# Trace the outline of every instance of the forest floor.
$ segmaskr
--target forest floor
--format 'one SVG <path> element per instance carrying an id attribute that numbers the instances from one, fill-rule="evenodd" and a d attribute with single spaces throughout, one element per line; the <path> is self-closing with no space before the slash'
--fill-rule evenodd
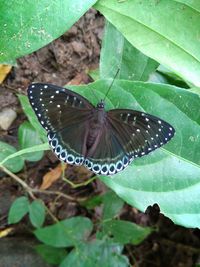
<path id="1" fill-rule="evenodd" d="M 0 111 L 8 107 L 13 109 L 17 112 L 17 117 L 10 127 L 6 130 L 0 130 L 0 140 L 8 143 L 17 146 L 17 131 L 19 126 L 26 118 L 20 105 L 17 97 L 17 93 L 26 94 L 27 86 L 32 82 L 46 82 L 55 84 L 61 86 L 68 84 L 86 84 L 92 80 L 86 72 L 98 68 L 101 43 L 103 33 L 104 19 L 96 11 L 91 10 L 76 23 L 69 31 L 53 42 L 38 51 L 17 60 L 17 66 L 13 67 L 11 71 L 0 87 Z M 159 213 L 159 207 L 156 205 L 147 209 L 146 213 L 143 213 L 130 206 L 125 204 L 119 218 L 145 226 L 156 226 L 159 230 L 152 233 L 147 239 L 137 246 L 129 245 L 125 246 L 124 253 L 128 256 L 132 266 L 151 267 L 161 266 L 174 267 L 185 267 L 198 266 L 197 261 L 200 265 L 200 231 L 197 229 L 187 229 L 183 227 L 175 225 L 167 218 Z M 14 231 L 6 237 L 0 240 L 0 267 L 22 266 L 26 266 L 27 236 L 30 237 L 29 224 L 25 218 L 20 224 L 14 226 Z M 27 184 L 34 188 L 40 188 L 44 175 L 54 168 L 59 168 L 59 160 L 48 150 L 41 161 L 33 163 L 27 163 L 24 169 L 17 175 L 25 180 Z M 11 204 L 15 198 L 25 194 L 23 188 L 10 177 L 0 171 L 0 230 L 6 229 L 8 212 Z M 54 204 L 55 197 L 51 195 L 41 195 L 41 197 L 58 219 L 63 219 L 68 217 L 80 215 L 87 216 L 95 221 L 99 214 L 100 210 L 95 208 L 92 214 L 77 202 L 68 200 L 61 198 Z M 108 189 L 97 179 L 88 185 L 75 189 L 65 182 L 59 179 L 48 187 L 52 190 L 58 190 L 67 194 L 75 198 L 88 198 L 92 196 L 104 193 Z M 76 167 L 68 166 L 66 170 L 66 175 L 75 183 L 83 182 L 83 179 L 87 180 L 93 174 L 82 167 Z M 6 263 L 1 261 L 5 257 L 5 253 L 10 255 L 10 259 Z M 23 248 L 23 253 L 19 250 Z M 23 265 L 19 264 L 24 261 Z"/>

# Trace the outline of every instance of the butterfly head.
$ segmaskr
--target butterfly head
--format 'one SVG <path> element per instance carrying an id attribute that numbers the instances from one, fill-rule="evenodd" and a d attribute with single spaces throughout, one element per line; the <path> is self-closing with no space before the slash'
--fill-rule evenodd
<path id="1" fill-rule="evenodd" d="M 97 104 L 97 108 L 100 109 L 104 109 L 105 105 L 105 104 L 104 100 L 102 100 Z"/>

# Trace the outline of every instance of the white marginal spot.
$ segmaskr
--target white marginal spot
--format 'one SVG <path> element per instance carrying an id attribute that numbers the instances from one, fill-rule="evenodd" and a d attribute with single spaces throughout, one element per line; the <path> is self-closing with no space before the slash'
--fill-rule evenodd
<path id="1" fill-rule="evenodd" d="M 169 127 L 169 130 L 172 131 L 173 130 L 172 127 Z"/>
<path id="2" fill-rule="evenodd" d="M 141 155 L 145 155 L 145 152 L 142 152 Z"/>
<path id="3" fill-rule="evenodd" d="M 43 92 L 40 92 L 40 95 L 43 95 Z"/>
<path id="4" fill-rule="evenodd" d="M 33 99 L 33 96 L 30 96 L 30 99 Z"/>
<path id="5" fill-rule="evenodd" d="M 46 130 L 48 130 L 48 127 L 45 127 Z"/>
<path id="6" fill-rule="evenodd" d="M 148 151 L 151 151 L 153 149 L 149 148 L 148 147 Z"/>
<path id="7" fill-rule="evenodd" d="M 148 125 L 146 126 L 150 129 L 151 128 L 150 125 Z"/>
<path id="8" fill-rule="evenodd" d="M 147 133 L 149 133 L 147 129 L 146 132 Z"/>
<path id="9" fill-rule="evenodd" d="M 38 99 L 41 101 L 42 101 L 42 98 Z"/>
<path id="10" fill-rule="evenodd" d="M 46 85 L 44 85 L 45 90 L 47 88 L 49 87 Z"/>
<path id="11" fill-rule="evenodd" d="M 162 123 L 159 119 L 158 122 L 160 125 Z"/>
<path id="12" fill-rule="evenodd" d="M 163 142 L 160 142 L 160 145 L 163 145 Z"/>
<path id="13" fill-rule="evenodd" d="M 34 106 L 34 102 L 30 103 Z"/>
<path id="14" fill-rule="evenodd" d="M 37 117 L 41 117 L 41 114 L 40 113 L 36 114 L 39 116 Z"/>
<path id="15" fill-rule="evenodd" d="M 41 121 L 42 126 L 44 123 L 44 121 Z"/>
<path id="16" fill-rule="evenodd" d="M 156 148 L 159 146 L 155 145 L 153 146 Z"/>
<path id="17" fill-rule="evenodd" d="M 53 99 L 54 97 L 54 95 L 51 95 L 53 96 L 49 97 Z"/>
<path id="18" fill-rule="evenodd" d="M 141 113 L 141 116 L 145 116 L 145 114 L 143 113 Z"/>
<path id="19" fill-rule="evenodd" d="M 161 128 L 159 128 L 158 131 L 161 131 Z"/>
<path id="20" fill-rule="evenodd" d="M 34 85 L 30 86 L 33 88 L 36 86 Z M 32 94 L 32 91 L 31 92 Z"/>
<path id="21" fill-rule="evenodd" d="M 170 136 L 171 136 L 171 133 L 167 134 Z"/>
<path id="22" fill-rule="evenodd" d="M 168 139 L 169 138 L 165 138 L 166 142 Z"/>
<path id="23" fill-rule="evenodd" d="M 69 154 L 67 158 L 67 162 L 70 164 L 73 164 L 75 159 L 75 157 L 71 154 Z"/>
<path id="24" fill-rule="evenodd" d="M 150 120 L 148 118 L 144 118 L 146 119 L 144 120 L 148 122 Z"/>
<path id="25" fill-rule="evenodd" d="M 160 135 L 156 134 L 156 138 L 157 137 Z"/>
<path id="26" fill-rule="evenodd" d="M 58 108 L 60 108 L 60 105 L 57 105 Z"/>
<path id="27" fill-rule="evenodd" d="M 152 138 L 151 136 L 151 140 L 154 140 L 153 136 Z"/>
<path id="28" fill-rule="evenodd" d="M 140 132 L 140 129 L 135 130 L 138 132 Z"/>
<path id="29" fill-rule="evenodd" d="M 57 94 L 60 92 L 57 90 L 56 93 Z"/>

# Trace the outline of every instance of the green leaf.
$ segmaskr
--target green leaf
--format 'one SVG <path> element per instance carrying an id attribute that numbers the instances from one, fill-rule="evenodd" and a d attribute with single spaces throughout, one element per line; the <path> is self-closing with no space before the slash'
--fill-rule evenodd
<path id="1" fill-rule="evenodd" d="M 99 69 L 94 69 L 96 70 L 90 70 L 88 73 L 89 76 L 95 81 L 99 79 Z"/>
<path id="2" fill-rule="evenodd" d="M 111 241 L 108 241 L 96 240 L 90 243 L 81 244 L 78 248 L 77 248 L 73 250 L 72 251 L 65 259 L 61 264 L 59 267 L 67 267 L 71 266 L 82 267 L 92 267 L 96 266 L 111 267 L 115 266 L 118 267 L 126 267 L 130 266 L 129 262 L 127 257 L 121 254 L 122 248 L 122 247 L 117 244 L 111 243 Z"/>
<path id="3" fill-rule="evenodd" d="M 47 138 L 47 134 L 43 127 L 40 124 L 30 104 L 27 96 L 22 95 L 18 95 L 19 100 L 24 111 L 29 120 L 29 121 L 35 129 L 39 134 L 39 135 L 44 142 L 48 142 Z"/>
<path id="4" fill-rule="evenodd" d="M 118 78 L 130 80 L 147 81 L 151 73 L 155 71 L 159 64 L 152 59 L 146 56 L 130 44 L 124 37 L 112 24 L 107 21 L 106 26 L 104 31 L 104 35 L 101 52 L 100 63 L 100 74 L 101 78 L 113 78 L 116 74 L 119 68 L 119 73 Z"/>
<path id="5" fill-rule="evenodd" d="M 0 7 L 0 23 L 1 27 L 0 40 L 0 61 L 2 62 L 12 60 L 19 57 L 37 50 L 57 38 L 65 32 L 97 1 L 95 0 L 84 0 L 64 1 L 58 0 L 50 1 L 44 0 L 39 2 L 22 0 L 21 2 L 12 0 L 8 1 L 2 0 Z"/>
<path id="6" fill-rule="evenodd" d="M 43 244 L 36 246 L 36 248 L 35 248 L 38 253 L 46 262 L 50 264 L 57 265 L 61 263 L 61 261 L 63 261 L 66 256 L 66 252 L 65 249 L 60 248 L 56 248 Z"/>
<path id="7" fill-rule="evenodd" d="M 103 196 L 103 205 L 104 203 L 103 212 L 103 220 L 106 220 L 111 219 L 117 215 L 118 215 L 123 206 L 124 202 L 123 200 L 118 197 L 113 191 L 109 192 Z"/>
<path id="8" fill-rule="evenodd" d="M 11 159 L 10 159 L 6 162 L 5 163 L 5 158 L 6 158 L 13 155 L 15 152 L 16 154 L 16 149 L 12 146 L 6 143 L 0 141 L 0 166 L 2 165 L 6 167 L 9 170 L 14 173 L 16 173 L 20 171 L 23 167 L 24 166 L 24 162 L 22 158 L 19 156 L 15 158 Z"/>
<path id="9" fill-rule="evenodd" d="M 159 74 L 160 73 L 165 77 L 167 81 L 166 83 L 174 85 L 180 87 L 188 89 L 189 87 L 189 85 L 184 82 L 186 81 L 184 81 L 178 76 L 170 70 L 165 67 L 161 65 L 160 65 L 157 70 Z"/>
<path id="10" fill-rule="evenodd" d="M 34 226 L 37 228 L 41 227 L 44 222 L 45 218 L 45 207 L 42 201 L 38 200 L 34 200 L 29 206 L 29 217 L 32 224 Z"/>
<path id="11" fill-rule="evenodd" d="M 28 198 L 23 196 L 18 198 L 13 202 L 9 211 L 8 219 L 8 223 L 11 224 L 18 223 L 25 215 L 28 211 L 28 209 L 29 203 Z"/>
<path id="12" fill-rule="evenodd" d="M 100 0 L 95 6 L 106 18 L 110 22 L 118 29 L 131 44 L 143 53 L 169 68 L 185 80 L 187 80 L 197 86 L 200 86 L 200 57 L 199 40 L 200 30 L 199 26 L 200 18 L 199 6 L 198 1 L 167 1 L 159 1 L 151 0 L 147 1 L 129 0 L 118 3 L 116 0 Z M 185 33 L 185 29 L 187 29 L 187 39 Z"/>
<path id="13" fill-rule="evenodd" d="M 112 221 L 105 222 L 104 225 L 104 232 L 113 236 L 114 243 L 115 242 L 122 244 L 126 244 L 131 243 L 135 245 L 137 245 L 141 243 L 152 231 L 152 229 L 148 227 L 145 228 L 145 227 L 138 226 L 137 224 L 129 222 L 130 221 L 116 220 L 110 220 Z"/>
<path id="14" fill-rule="evenodd" d="M 104 196 L 105 195 L 96 195 L 98 196 L 94 196 L 90 198 L 85 201 L 80 203 L 80 204 L 88 209 L 92 209 L 101 204 L 102 204 Z"/>
<path id="15" fill-rule="evenodd" d="M 107 109 L 114 108 L 129 108 L 143 111 L 159 117 L 167 121 L 174 126 L 176 133 L 175 137 L 166 145 L 162 148 L 155 151 L 147 156 L 135 160 L 123 171 L 111 177 L 99 177 L 103 182 L 112 189 L 126 202 L 144 212 L 148 206 L 156 203 L 160 206 L 161 212 L 170 218 L 176 223 L 188 227 L 200 227 L 200 199 L 199 197 L 200 183 L 200 116 L 199 107 L 200 95 L 193 93 L 189 90 L 182 89 L 174 86 L 159 84 L 116 80 L 106 100 L 106 105 Z M 96 99 L 90 92 L 92 87 L 99 99 L 103 98 L 112 79 L 108 80 L 100 80 L 87 86 L 72 87 L 78 92 L 87 98 L 96 105 Z"/>
<path id="16" fill-rule="evenodd" d="M 0 165 L 6 165 L 6 162 L 9 161 L 11 160 L 9 159 L 13 159 L 17 162 L 18 158 L 17 157 L 28 153 L 32 153 L 38 151 L 40 151 L 49 150 L 49 146 L 46 142 L 45 144 L 38 145 L 28 148 L 21 150 L 12 154 L 11 154 L 5 158 L 0 162 Z"/>
<path id="17" fill-rule="evenodd" d="M 33 127 L 29 122 L 25 122 L 21 124 L 18 130 L 18 136 L 19 142 L 21 149 L 23 149 L 35 146 L 36 145 L 42 144 L 42 142 L 38 134 Z M 23 156 L 25 160 L 32 161 L 36 161 L 40 160 L 43 156 L 43 151 L 39 151 L 37 152 L 25 154 Z"/>
<path id="18" fill-rule="evenodd" d="M 78 243 L 88 237 L 88 236 L 92 230 L 93 226 L 91 221 L 88 218 L 84 217 L 77 217 L 79 216 L 61 221 L 51 226 L 43 227 L 45 228 L 38 229 L 34 232 L 37 238 L 41 241 L 48 245 L 55 247 L 68 247 L 77 245 Z"/>

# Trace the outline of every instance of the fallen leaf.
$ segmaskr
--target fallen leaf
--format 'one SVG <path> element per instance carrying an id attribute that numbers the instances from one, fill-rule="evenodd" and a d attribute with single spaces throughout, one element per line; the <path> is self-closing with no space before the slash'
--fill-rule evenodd
<path id="1" fill-rule="evenodd" d="M 0 64 L 0 85 L 2 83 L 10 71 L 11 71 L 12 67 L 13 66 L 9 65 Z"/>
<path id="2" fill-rule="evenodd" d="M 88 76 L 83 72 L 78 74 L 74 77 L 74 78 L 67 83 L 67 85 L 75 85 L 84 84 L 88 82 Z"/>
<path id="3" fill-rule="evenodd" d="M 50 187 L 53 183 L 59 179 L 62 173 L 63 169 L 62 163 L 61 165 L 60 163 L 57 167 L 51 170 L 47 173 L 44 175 L 42 185 L 41 183 L 40 189 L 44 190 Z"/>
<path id="4" fill-rule="evenodd" d="M 1 230 L 0 231 L 0 238 L 6 237 L 11 231 L 12 233 L 13 228 L 11 227 Z"/>

